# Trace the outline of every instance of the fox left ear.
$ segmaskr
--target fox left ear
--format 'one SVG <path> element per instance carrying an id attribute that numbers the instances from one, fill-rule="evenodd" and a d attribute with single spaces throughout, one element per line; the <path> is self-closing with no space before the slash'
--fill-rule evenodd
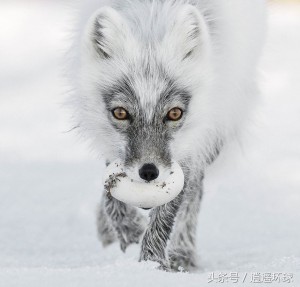
<path id="1" fill-rule="evenodd" d="M 176 16 L 172 26 L 164 39 L 167 45 L 172 45 L 168 48 L 173 48 L 175 55 L 181 57 L 181 60 L 185 60 L 191 58 L 196 55 L 205 54 L 208 50 L 210 43 L 210 38 L 207 25 L 203 17 L 200 13 L 197 8 L 191 5 L 185 5 L 183 9 L 180 10 Z"/>
<path id="2" fill-rule="evenodd" d="M 92 48 L 101 58 L 106 59 L 112 58 L 115 55 L 120 55 L 122 51 L 125 47 L 126 43 L 130 42 L 131 34 L 128 28 L 127 24 L 122 17 L 117 11 L 112 8 L 108 7 L 103 7 L 94 13 L 94 15 L 90 18 L 88 26 L 86 31 L 88 46 Z"/>

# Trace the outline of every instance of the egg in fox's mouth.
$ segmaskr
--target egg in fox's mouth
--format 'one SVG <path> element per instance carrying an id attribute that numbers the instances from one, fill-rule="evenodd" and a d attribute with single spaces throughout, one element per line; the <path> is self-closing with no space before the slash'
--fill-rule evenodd
<path id="1" fill-rule="evenodd" d="M 135 180 L 129 177 L 124 166 L 120 160 L 116 160 L 107 166 L 103 179 L 105 191 L 106 191 L 107 195 L 115 198 L 127 204 L 145 209 L 149 209 L 155 207 L 165 204 L 171 201 L 182 191 L 184 184 L 184 175 L 181 168 L 177 162 L 172 162 L 171 170 L 168 177 L 163 182 L 155 180 L 150 181 L 144 180 L 143 182 Z"/>

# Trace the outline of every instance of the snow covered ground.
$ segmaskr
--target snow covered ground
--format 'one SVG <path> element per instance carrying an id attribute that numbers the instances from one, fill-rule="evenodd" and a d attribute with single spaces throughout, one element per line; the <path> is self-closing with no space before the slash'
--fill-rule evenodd
<path id="1" fill-rule="evenodd" d="M 64 41 L 67 14 L 58 1 L 14 1 L 0 2 L 0 214 L 0 286 L 100 286 L 231 286 L 300 286 L 300 67 L 300 5 L 290 4 L 282 6 L 273 5 L 270 10 L 270 31 L 262 66 L 264 78 L 262 86 L 263 95 L 261 108 L 251 132 L 242 142 L 242 147 L 235 145 L 223 155 L 209 171 L 205 183 L 205 194 L 200 215 L 198 240 L 201 269 L 197 274 L 172 274 L 156 270 L 154 263 L 137 263 L 139 246 L 131 246 L 123 255 L 116 244 L 106 249 L 102 248 L 97 239 L 95 224 L 95 210 L 100 198 L 103 163 L 88 152 L 88 148 L 71 133 L 65 133 L 69 129 L 68 114 L 61 106 L 65 96 L 61 92 L 64 86 L 59 76 L 58 63 L 62 48 L 66 45 Z M 224 273 L 230 274 L 229 283 L 208 283 L 213 271 L 216 278 Z M 294 276 L 291 283 L 277 283 L 290 273 Z M 270 275 L 279 276 L 273 283 L 266 283 Z M 239 283 L 233 282 L 234 271 L 240 276 Z M 250 282 L 262 275 L 261 284 Z"/>

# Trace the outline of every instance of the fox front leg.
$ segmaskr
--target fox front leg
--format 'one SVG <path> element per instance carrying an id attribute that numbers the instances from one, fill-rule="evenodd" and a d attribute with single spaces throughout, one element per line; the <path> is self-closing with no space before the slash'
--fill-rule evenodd
<path id="1" fill-rule="evenodd" d="M 102 242 L 103 247 L 105 247 L 111 244 L 117 240 L 117 235 L 115 230 L 107 214 L 105 206 L 106 197 L 106 193 L 103 193 L 101 202 L 98 210 L 97 219 L 97 227 L 99 240 Z"/>
<path id="2" fill-rule="evenodd" d="M 196 241 L 196 234 L 197 222 L 203 190 L 203 173 L 199 173 L 199 177 L 197 174 L 189 180 L 186 186 L 182 202 L 177 214 L 176 220 L 168 248 L 169 258 L 171 268 L 176 271 L 180 270 L 191 271 L 196 270 L 198 266 L 197 262 Z"/>
<path id="3" fill-rule="evenodd" d="M 129 206 L 122 202 L 108 195 L 106 195 L 104 199 L 105 210 L 108 218 L 112 226 L 113 227 L 120 242 L 121 251 L 125 252 L 128 246 L 133 243 L 139 243 L 139 239 L 144 232 L 146 224 L 145 218 L 138 212 L 137 208 Z"/>
<path id="4" fill-rule="evenodd" d="M 160 263 L 160 268 L 166 270 L 170 270 L 169 263 L 167 257 L 166 250 L 167 244 L 171 234 L 174 223 L 175 217 L 181 203 L 182 193 L 180 193 L 174 200 L 162 206 L 157 207 L 150 212 L 150 222 L 143 239 L 142 244 L 140 256 L 140 261 L 148 261 L 146 260 L 154 261 Z"/>

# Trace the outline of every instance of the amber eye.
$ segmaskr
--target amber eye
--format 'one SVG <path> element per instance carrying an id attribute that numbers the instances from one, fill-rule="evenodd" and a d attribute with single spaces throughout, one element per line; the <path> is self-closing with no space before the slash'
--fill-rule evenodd
<path id="1" fill-rule="evenodd" d="M 177 121 L 181 119 L 183 112 L 180 108 L 174 108 L 170 110 L 167 115 L 167 119 L 173 121 Z"/>
<path id="2" fill-rule="evenodd" d="M 119 107 L 113 110 L 113 115 L 116 119 L 121 120 L 127 120 L 129 115 L 127 111 L 123 108 L 121 107 Z"/>

